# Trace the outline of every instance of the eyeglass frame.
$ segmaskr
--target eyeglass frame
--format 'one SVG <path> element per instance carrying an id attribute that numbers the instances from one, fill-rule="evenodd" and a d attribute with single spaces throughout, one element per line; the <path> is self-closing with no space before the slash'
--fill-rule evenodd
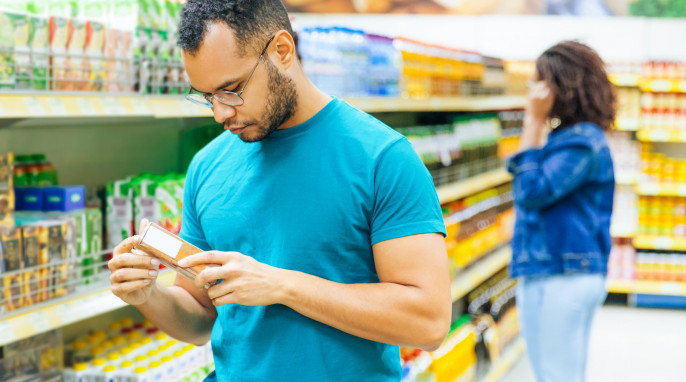
<path id="1" fill-rule="evenodd" d="M 212 94 L 208 96 L 203 94 L 191 86 L 185 97 L 188 101 L 192 102 L 201 106 L 205 106 L 210 108 L 214 108 L 214 100 L 216 95 L 227 94 L 237 96 L 242 102 L 239 104 L 228 104 L 222 101 L 218 98 L 216 98 L 219 103 L 226 106 L 242 106 L 245 102 L 242 95 L 246 87 L 260 63 L 269 46 L 276 36 L 272 36 L 268 41 L 265 47 L 259 57 L 248 78 L 241 89 L 238 93 L 224 90 Z M 198 100 L 191 98 L 195 95 L 201 95 L 206 101 L 206 103 L 200 103 Z M 193 93 L 194 91 L 198 93 Z"/>

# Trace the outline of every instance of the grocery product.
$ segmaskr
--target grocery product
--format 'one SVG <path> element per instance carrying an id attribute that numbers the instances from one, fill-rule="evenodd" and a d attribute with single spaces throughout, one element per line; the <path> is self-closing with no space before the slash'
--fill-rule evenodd
<path id="1" fill-rule="evenodd" d="M 23 263 L 25 269 L 23 289 L 23 306 L 28 306 L 48 300 L 49 296 L 49 290 L 48 286 L 49 276 L 49 270 L 47 266 L 49 262 L 48 235 L 48 231 L 43 227 L 35 225 L 22 227 Z"/>
<path id="2" fill-rule="evenodd" d="M 608 267 L 608 279 L 615 280 L 634 280 L 636 277 L 636 250 L 632 244 L 631 239 L 625 238 L 619 238 L 614 241 L 609 258 Z"/>
<path id="3" fill-rule="evenodd" d="M 201 272 L 205 269 L 205 266 L 197 266 L 190 268 L 183 268 L 179 266 L 178 261 L 188 256 L 202 252 L 202 250 L 185 241 L 156 224 L 150 223 L 141 234 L 141 238 L 139 243 L 135 248 L 159 259 L 162 264 L 192 280 Z"/>
<path id="4" fill-rule="evenodd" d="M 3 249 L 3 272 L 2 276 L 3 280 L 4 294 L 3 298 L 5 311 L 9 312 L 23 307 L 22 294 L 23 275 L 20 271 L 24 268 L 23 259 L 23 244 L 22 240 L 21 229 L 17 227 L 4 227 L 0 226 L 0 242 Z"/>
<path id="5" fill-rule="evenodd" d="M 60 381 L 62 374 L 61 370 L 63 363 L 63 354 L 62 335 L 60 330 L 53 330 L 33 337 L 22 340 L 0 347 L 0 380 L 5 381 Z"/>
<path id="6" fill-rule="evenodd" d="M 73 86 L 68 82 L 68 70 L 71 66 L 71 62 L 67 59 L 67 49 L 73 30 L 71 26 L 71 20 L 65 17 L 55 16 L 51 16 L 49 21 L 50 35 L 50 66 L 52 71 L 51 76 L 52 83 L 50 88 L 54 90 L 73 90 Z"/>
<path id="7" fill-rule="evenodd" d="M 133 236 L 133 212 L 132 195 L 130 179 L 126 179 L 107 184 L 106 190 L 107 194 L 106 198 L 107 240 L 107 244 L 109 248 L 114 248 L 126 238 Z"/>
<path id="8" fill-rule="evenodd" d="M 12 153 L 8 153 L 0 156 L 0 226 L 7 225 L 13 225 L 14 223 L 15 200 L 14 185 L 14 179 L 13 175 L 14 171 L 14 157 Z"/>

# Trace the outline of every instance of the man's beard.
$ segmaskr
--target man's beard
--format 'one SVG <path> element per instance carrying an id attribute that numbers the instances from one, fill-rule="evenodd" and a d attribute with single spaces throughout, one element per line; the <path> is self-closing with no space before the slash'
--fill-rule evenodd
<path id="1" fill-rule="evenodd" d="M 295 83 L 292 79 L 279 72 L 278 68 L 268 59 L 263 61 L 267 70 L 269 81 L 269 93 L 267 97 L 266 108 L 261 121 L 254 124 L 258 132 L 257 136 L 245 137 L 239 134 L 240 139 L 248 143 L 262 141 L 275 131 L 289 119 L 294 115 L 297 105 L 297 93 Z"/>

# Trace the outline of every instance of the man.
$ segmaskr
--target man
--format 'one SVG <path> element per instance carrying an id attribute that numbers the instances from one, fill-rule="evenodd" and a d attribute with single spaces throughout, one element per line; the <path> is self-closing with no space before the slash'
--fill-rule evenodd
<path id="1" fill-rule="evenodd" d="M 442 215 L 430 175 L 406 139 L 370 116 L 322 93 L 308 80 L 298 60 L 288 15 L 279 0 L 188 0 L 180 24 L 180 44 L 192 88 L 187 98 L 213 109 L 216 121 L 228 130 L 195 155 L 187 174 L 181 237 L 207 252 L 189 257 L 180 265 L 216 264 L 201 273 L 194 282 L 179 276 L 171 288 L 155 284 L 158 261 L 130 253 L 140 237 L 129 238 L 119 245 L 109 265 L 113 293 L 134 306 L 161 329 L 180 340 L 197 344 L 212 342 L 217 372 L 207 380 L 232 381 L 394 381 L 400 380 L 399 345 L 435 350 L 444 338 L 450 325 L 451 301 Z M 202 287 L 213 280 L 220 283 L 206 290 Z"/>

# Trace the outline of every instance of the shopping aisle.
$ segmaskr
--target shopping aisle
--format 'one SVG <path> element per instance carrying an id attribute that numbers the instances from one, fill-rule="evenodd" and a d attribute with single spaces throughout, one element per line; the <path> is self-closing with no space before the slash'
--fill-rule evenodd
<path id="1" fill-rule="evenodd" d="M 686 377 L 686 354 L 683 350 L 683 345 L 686 338 L 686 327 L 684 323 L 686 312 L 677 310 L 642 309 L 629 307 L 604 306 L 599 312 L 595 320 L 590 346 L 587 382 L 605 382 L 610 381 L 633 382 L 655 381 L 668 382 L 684 381 Z M 523 357 L 502 380 L 509 382 L 534 382 L 533 372 L 527 358 Z"/>

